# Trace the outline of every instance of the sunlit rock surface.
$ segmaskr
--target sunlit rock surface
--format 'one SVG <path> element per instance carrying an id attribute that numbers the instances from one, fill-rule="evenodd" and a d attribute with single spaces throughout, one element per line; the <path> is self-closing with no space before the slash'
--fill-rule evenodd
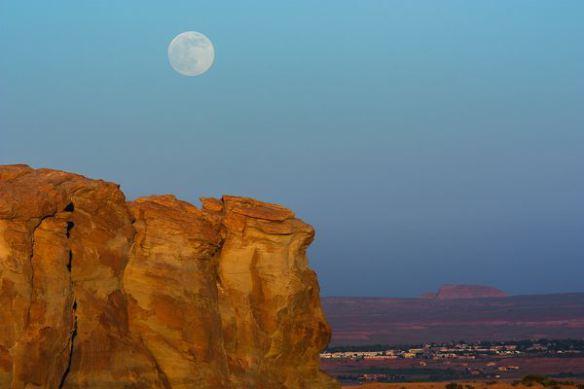
<path id="1" fill-rule="evenodd" d="M 245 198 L 225 196 L 221 199 L 202 199 L 203 210 L 170 195 L 146 197 L 128 203 L 117 185 L 68 173 L 45 169 L 35 170 L 23 165 L 0 166 L 0 387 L 5 388 L 128 388 L 336 388 L 338 384 L 319 370 L 318 354 L 330 340 L 330 329 L 322 313 L 316 276 L 308 266 L 305 252 L 314 235 L 313 229 L 298 219 L 286 208 Z"/>

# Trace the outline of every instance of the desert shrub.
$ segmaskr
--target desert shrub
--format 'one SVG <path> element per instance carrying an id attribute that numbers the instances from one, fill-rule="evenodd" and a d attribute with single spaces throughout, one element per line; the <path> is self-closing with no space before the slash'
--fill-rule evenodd
<path id="1" fill-rule="evenodd" d="M 465 388 L 461 385 L 456 383 L 450 383 L 445 386 L 446 389 L 463 389 Z"/>
<path id="2" fill-rule="evenodd" d="M 536 385 L 534 384 L 539 384 L 545 386 L 547 386 L 545 384 L 547 381 L 547 377 L 536 375 L 528 375 L 524 377 L 523 377 L 520 383 L 526 386 L 530 387 Z"/>
<path id="3" fill-rule="evenodd" d="M 574 381 L 557 381 L 549 377 L 536 375 L 529 375 L 524 377 L 521 381 L 514 381 L 530 387 L 538 384 L 551 389 L 559 389 L 563 386 L 570 386 L 574 385 Z"/>

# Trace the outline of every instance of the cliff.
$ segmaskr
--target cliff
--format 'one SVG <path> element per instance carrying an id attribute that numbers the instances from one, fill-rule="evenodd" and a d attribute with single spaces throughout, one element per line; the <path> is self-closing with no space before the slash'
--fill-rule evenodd
<path id="1" fill-rule="evenodd" d="M 307 265 L 306 250 L 315 235 L 312 227 L 296 218 L 293 212 L 283 207 L 246 198 L 225 196 L 221 199 L 202 199 L 202 209 L 169 195 L 141 198 L 128 203 L 117 185 L 64 172 L 12 164 L 0 167 L 0 387 L 21 388 L 128 388 L 335 388 L 339 385 L 319 369 L 319 353 L 329 342 L 331 332 L 322 312 L 316 275 Z"/>

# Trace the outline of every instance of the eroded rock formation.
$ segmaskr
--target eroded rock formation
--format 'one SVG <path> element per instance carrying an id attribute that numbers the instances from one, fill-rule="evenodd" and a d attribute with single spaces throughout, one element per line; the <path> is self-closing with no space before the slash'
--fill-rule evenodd
<path id="1" fill-rule="evenodd" d="M 202 199 L 202 209 L 168 195 L 142 198 L 128 203 L 117 185 L 64 172 L 13 165 L 0 167 L 0 388 L 15 388 L 329 388 L 339 387 L 337 383 L 319 370 L 318 354 L 330 340 L 330 329 L 322 313 L 316 276 L 308 266 L 305 252 L 315 232 L 286 208 L 246 198 L 225 196 L 221 199 Z"/>

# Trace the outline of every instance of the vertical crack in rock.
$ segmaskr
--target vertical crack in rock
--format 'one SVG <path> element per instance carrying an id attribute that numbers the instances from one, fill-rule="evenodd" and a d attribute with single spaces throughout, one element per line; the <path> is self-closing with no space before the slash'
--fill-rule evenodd
<path id="1" fill-rule="evenodd" d="M 69 240 L 70 236 L 71 229 L 74 227 L 74 223 L 70 221 L 67 222 L 66 236 Z"/>
<path id="2" fill-rule="evenodd" d="M 71 272 L 72 262 L 72 251 L 70 250 L 69 252 L 67 265 L 66 266 L 68 271 Z"/>
<path id="3" fill-rule="evenodd" d="M 73 319 L 73 324 L 69 338 L 68 344 L 69 348 L 67 364 L 60 381 L 58 388 L 61 389 L 64 385 L 71 369 L 73 357 L 75 339 L 77 335 L 77 328 L 78 324 L 77 315 L 77 301 L 75 297 L 73 297 L 73 303 L 71 308 L 71 312 Z M 69 273 L 69 283 L 71 286 L 73 282 L 72 275 L 73 251 L 70 245 L 71 232 L 75 224 L 69 220 L 66 226 L 66 237 L 69 244 L 68 256 L 68 260 L 66 264 L 66 267 Z M 66 212 L 71 212 L 75 209 L 73 204 L 71 201 L 64 210 Z"/>
<path id="4" fill-rule="evenodd" d="M 77 301 L 75 300 L 72 306 L 72 312 L 74 319 L 73 327 L 70 335 L 69 342 L 69 352 L 67 365 L 60 382 L 58 388 L 61 389 L 64 385 L 68 375 L 71 369 L 72 362 L 74 349 L 74 344 L 77 333 L 77 317 L 76 313 L 77 307 Z"/>

